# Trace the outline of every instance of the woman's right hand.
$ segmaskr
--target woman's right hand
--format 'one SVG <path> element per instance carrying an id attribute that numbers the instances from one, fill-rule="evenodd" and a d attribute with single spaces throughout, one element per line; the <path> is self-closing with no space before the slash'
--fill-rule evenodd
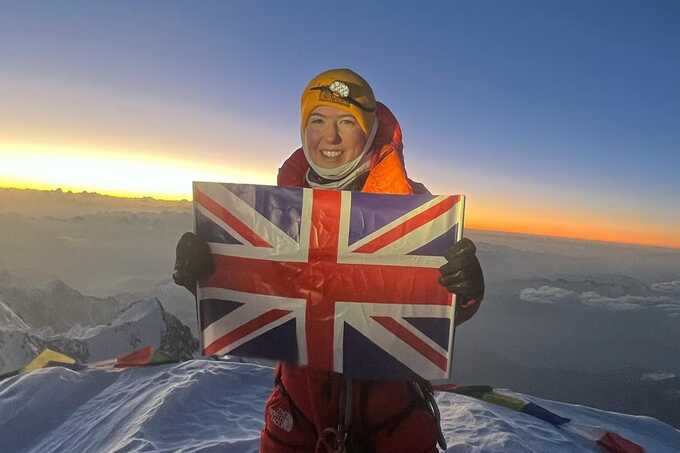
<path id="1" fill-rule="evenodd" d="M 182 235 L 177 244 L 176 249 L 176 258 L 173 275 L 173 279 L 175 283 L 186 288 L 195 295 L 197 281 L 212 274 L 214 270 L 213 258 L 208 245 L 205 241 L 192 232 L 187 232 Z"/>

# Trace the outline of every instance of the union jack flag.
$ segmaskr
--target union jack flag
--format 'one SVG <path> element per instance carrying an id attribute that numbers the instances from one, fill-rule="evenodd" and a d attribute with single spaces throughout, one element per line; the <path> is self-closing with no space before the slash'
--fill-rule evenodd
<path id="1" fill-rule="evenodd" d="M 209 243 L 216 267 L 215 273 L 199 284 L 198 293 L 202 348 L 205 355 L 231 355 L 277 359 L 366 379 L 407 379 L 417 375 L 430 380 L 446 379 L 450 376 L 455 305 L 455 297 L 438 283 L 439 267 L 445 263 L 444 252 L 462 236 L 464 197 L 423 194 L 406 196 L 316 189 L 194 182 L 195 232 Z"/>

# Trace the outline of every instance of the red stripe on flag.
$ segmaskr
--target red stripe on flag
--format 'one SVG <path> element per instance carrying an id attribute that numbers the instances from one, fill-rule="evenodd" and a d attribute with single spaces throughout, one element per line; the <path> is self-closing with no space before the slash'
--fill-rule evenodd
<path id="1" fill-rule="evenodd" d="M 335 306 L 336 299 L 329 288 L 329 282 L 337 278 L 336 272 L 339 230 L 341 211 L 341 192 L 336 190 L 314 190 L 313 194 L 308 271 L 302 274 L 298 281 L 304 280 L 306 288 L 312 288 L 307 293 L 306 317 L 305 321 L 308 357 L 308 364 L 313 367 L 328 370 L 333 370 L 333 349 Z"/>
<path id="2" fill-rule="evenodd" d="M 452 196 L 446 198 L 441 202 L 429 208 L 403 223 L 386 232 L 355 250 L 356 253 L 372 253 L 392 243 L 402 237 L 450 210 L 459 200 L 459 196 Z"/>
<path id="3" fill-rule="evenodd" d="M 376 316 L 371 317 L 389 331 L 413 348 L 419 352 L 443 371 L 446 371 L 447 358 L 438 352 L 427 344 L 406 328 L 390 317 Z"/>
<path id="4" fill-rule="evenodd" d="M 211 198 L 199 190 L 195 190 L 195 196 L 196 200 L 209 211 L 213 214 L 218 217 L 235 230 L 239 234 L 251 244 L 256 247 L 266 247 L 271 248 L 272 246 L 266 241 L 222 206 Z"/>
<path id="5" fill-rule="evenodd" d="M 235 329 L 221 337 L 209 345 L 204 350 L 204 355 L 214 355 L 220 350 L 246 336 L 264 326 L 290 313 L 289 310 L 274 309 L 268 311 Z"/>
<path id="6" fill-rule="evenodd" d="M 215 271 L 207 280 L 200 282 L 203 287 L 218 287 L 259 294 L 273 294 L 284 297 L 308 299 L 311 294 L 318 294 L 332 301 L 371 303 L 379 304 L 390 303 L 425 305 L 452 305 L 452 295 L 446 288 L 437 283 L 437 278 L 441 276 L 439 269 L 383 265 L 363 265 L 337 264 L 326 262 L 319 266 L 316 249 L 310 249 L 313 265 L 307 263 L 279 262 L 221 255 L 214 255 Z M 320 291 L 311 291 L 307 288 L 316 288 L 322 280 L 324 287 L 323 295 Z M 253 275 L 266 275 L 268 279 L 253 278 Z M 376 291 L 376 282 L 380 282 L 380 291 Z"/>

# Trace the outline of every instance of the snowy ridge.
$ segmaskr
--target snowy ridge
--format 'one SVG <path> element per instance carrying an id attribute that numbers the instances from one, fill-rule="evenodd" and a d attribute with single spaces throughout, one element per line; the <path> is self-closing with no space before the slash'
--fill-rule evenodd
<path id="1" fill-rule="evenodd" d="M 6 324 L 0 324 L 0 374 L 23 367 L 44 349 L 49 348 L 64 353 L 82 363 L 106 360 L 119 355 L 129 353 L 141 347 L 151 346 L 172 358 L 179 359 L 191 358 L 198 345 L 189 328 L 183 325 L 176 317 L 165 311 L 157 299 L 151 298 L 133 302 L 120 312 L 111 324 L 88 327 L 74 326 L 64 334 L 53 334 L 45 330 L 33 330 L 25 323 L 18 323 L 19 318 L 6 305 L 0 305 L 0 318 L 12 320 Z"/>
<path id="2" fill-rule="evenodd" d="M 193 295 L 184 288 L 177 285 L 171 280 L 166 279 L 142 291 L 130 292 L 117 294 L 113 297 L 120 303 L 126 305 L 137 300 L 149 298 L 154 298 L 158 299 L 165 310 L 175 316 L 185 325 L 189 327 L 194 335 L 198 337 L 198 331 L 196 311 L 196 304 Z"/>
<path id="3" fill-rule="evenodd" d="M 25 323 L 21 317 L 17 315 L 14 311 L 0 300 L 0 329 L 27 330 L 29 329 L 29 326 Z"/>
<path id="4" fill-rule="evenodd" d="M 40 352 L 40 344 L 33 339 L 29 332 L 31 328 L 8 306 L 0 300 L 0 374 L 21 367 L 27 363 Z"/>
<path id="5" fill-rule="evenodd" d="M 273 384 L 273 370 L 268 367 L 250 363 L 193 360 L 184 363 L 118 370 L 97 370 L 75 371 L 59 367 L 44 369 L 0 381 L 0 436 L 3 441 L 3 451 L 20 452 L 106 451 L 128 452 L 135 451 L 257 452 L 265 400 Z M 531 416 L 464 396 L 446 393 L 438 395 L 449 452 L 599 452 L 595 445 L 574 434 L 554 427 Z M 506 392 L 510 395 L 528 399 L 576 422 L 598 426 L 616 432 L 645 447 L 647 452 L 677 452 L 680 447 L 680 431 L 652 418 L 625 415 Z"/>

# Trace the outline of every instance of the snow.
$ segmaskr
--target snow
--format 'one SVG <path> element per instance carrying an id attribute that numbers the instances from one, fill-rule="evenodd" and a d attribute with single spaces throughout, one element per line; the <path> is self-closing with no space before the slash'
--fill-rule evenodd
<path id="1" fill-rule="evenodd" d="M 253 363 L 192 360 L 183 363 L 118 370 L 96 370 L 74 371 L 59 367 L 44 369 L 0 381 L 0 437 L 3 441 L 3 452 L 40 452 L 87 451 L 110 452 L 178 451 L 189 452 L 258 452 L 264 403 L 273 383 L 273 369 Z M 595 444 L 577 435 L 555 427 L 528 415 L 461 395 L 439 393 L 438 398 L 449 452 L 598 452 Z M 652 418 L 619 414 L 576 405 L 539 399 L 506 391 L 509 395 L 528 399 L 578 423 L 600 426 L 629 438 L 645 447 L 647 452 L 676 452 L 680 450 L 680 431 Z"/>
<path id="2" fill-rule="evenodd" d="M 11 308 L 0 300 L 0 374 L 21 367 L 27 363 L 40 352 L 39 348 L 31 338 L 29 334 L 30 328 Z"/>
<path id="3" fill-rule="evenodd" d="M 256 365 L 224 363 L 198 360 L 179 364 L 121 370 L 92 370 L 77 372 L 62 368 L 43 369 L 30 374 L 15 377 L 0 383 L 0 435 L 9 451 L 53 452 L 74 451 L 217 451 L 236 452 L 257 451 L 259 431 L 261 427 L 263 402 L 272 384 L 272 369 Z"/>
<path id="4" fill-rule="evenodd" d="M 22 330 L 28 330 L 29 326 L 9 307 L 4 303 L 0 300 L 0 328 L 5 329 Z"/>
<path id="5" fill-rule="evenodd" d="M 165 310 L 175 316 L 185 325 L 189 327 L 194 335 L 198 337 L 198 330 L 195 297 L 184 288 L 175 284 L 172 280 L 166 279 L 141 291 L 116 294 L 114 297 L 119 303 L 126 304 L 142 299 L 154 298 L 159 300 Z"/>
<path id="6" fill-rule="evenodd" d="M 160 302 L 155 298 L 136 300 L 123 309 L 111 323 L 91 327 L 76 325 L 64 334 L 45 333 L 45 329 L 33 329 L 25 323 L 8 307 L 0 302 L 0 374 L 15 370 L 24 366 L 46 347 L 65 353 L 83 363 L 110 359 L 133 351 L 141 347 L 151 346 L 175 358 L 191 357 L 198 344 L 188 328 L 180 323 L 174 316 L 165 311 Z"/>
<path id="7" fill-rule="evenodd" d="M 41 348 L 32 339 L 30 335 L 24 331 L 7 329 L 0 328 L 0 374 L 18 369 L 31 361 L 40 352 Z"/>
<path id="8" fill-rule="evenodd" d="M 72 338 L 87 342 L 90 360 L 103 360 L 132 351 L 142 346 L 151 345 L 155 347 L 159 347 L 164 326 L 161 305 L 154 299 L 146 299 L 135 302 L 128 307 L 109 325 L 102 325 L 83 329 L 78 333 L 74 328 L 68 333 Z"/>

